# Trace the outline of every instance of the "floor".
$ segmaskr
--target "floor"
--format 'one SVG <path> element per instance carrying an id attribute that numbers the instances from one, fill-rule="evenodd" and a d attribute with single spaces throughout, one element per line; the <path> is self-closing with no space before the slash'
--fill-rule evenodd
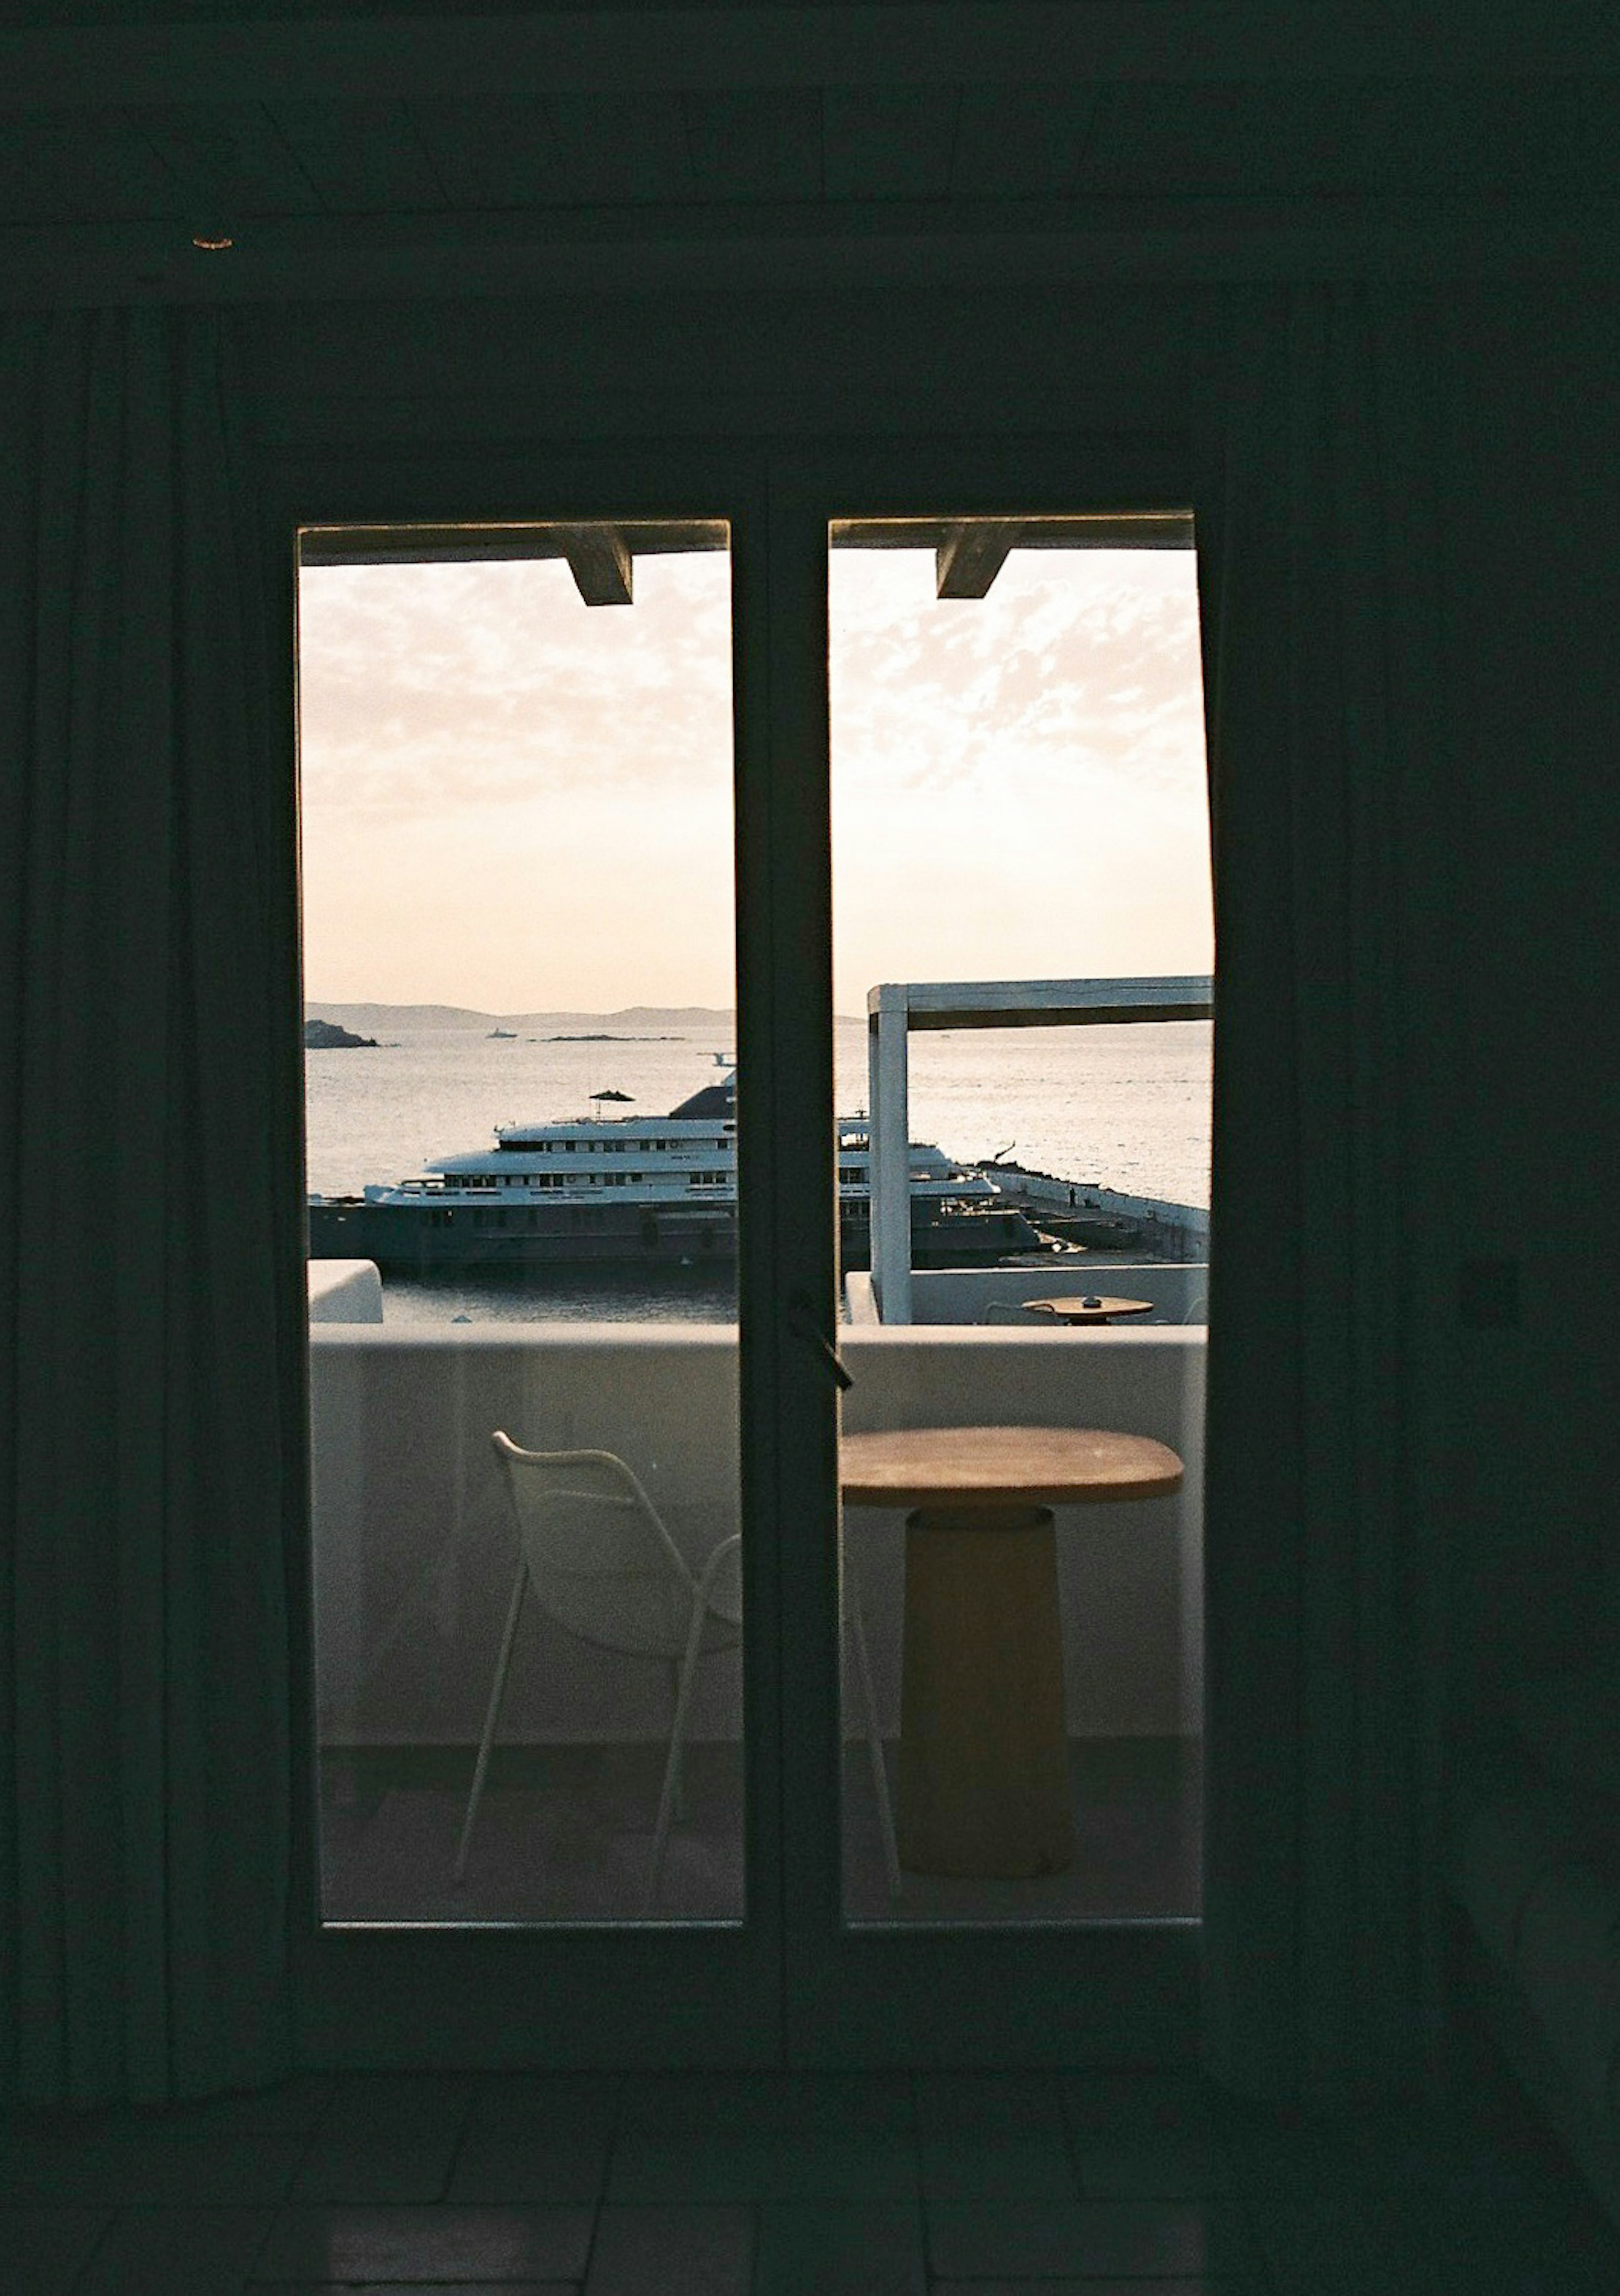
<path id="1" fill-rule="evenodd" d="M 452 1875 L 472 1766 L 465 1749 L 404 1749 L 326 1759 L 322 1810 L 325 1906 L 328 1919 L 530 1920 L 634 1918 L 641 1909 L 666 1749 L 650 1745 L 498 1749 L 462 1885 Z M 890 1898 L 869 1753 L 860 1741 L 845 1749 L 844 1903 L 852 1922 L 1057 1923 L 1106 1919 L 1196 1919 L 1200 1910 L 1201 1751 L 1195 1740 L 1077 1740 L 1071 1751 L 1077 1853 L 1068 1872 L 1028 1882 L 962 1882 L 905 1875 L 901 1897 Z M 738 1921 L 744 1915 L 741 1764 L 736 1745 L 694 1744 L 686 1755 L 684 1816 L 670 1832 L 658 1906 L 659 1916 Z"/>
<path id="2" fill-rule="evenodd" d="M 1313 2124 L 1222 2103 L 1189 2077 L 1159 2074 L 919 2074 L 874 2075 L 373 2076 L 300 2079 L 277 2090 L 182 2111 L 23 2118 L 9 2129 L 0 2192 L 0 2285 L 20 2296 L 233 2296 L 274 2289 L 390 2291 L 394 2296 L 1612 2296 L 1620 2284 L 1620 2239 L 1498 2082 L 1468 2078 L 1451 2110 Z"/>

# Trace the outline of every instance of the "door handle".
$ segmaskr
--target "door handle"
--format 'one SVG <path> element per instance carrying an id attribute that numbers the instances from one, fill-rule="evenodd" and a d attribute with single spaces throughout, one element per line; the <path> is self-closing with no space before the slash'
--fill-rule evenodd
<path id="1" fill-rule="evenodd" d="M 791 1332 L 811 1347 L 820 1357 L 841 1391 L 846 1391 L 853 1386 L 853 1380 L 830 1341 L 822 1331 L 806 1296 L 801 1293 L 789 1305 L 786 1324 Z"/>

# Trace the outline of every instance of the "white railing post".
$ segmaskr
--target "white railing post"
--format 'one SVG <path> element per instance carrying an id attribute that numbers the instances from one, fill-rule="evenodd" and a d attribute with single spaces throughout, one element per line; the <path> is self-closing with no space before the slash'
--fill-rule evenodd
<path id="1" fill-rule="evenodd" d="M 908 993 L 904 985 L 881 985 L 868 992 L 869 1129 L 869 1210 L 872 1280 L 882 1321 L 886 1324 L 907 1324 L 912 1320 L 908 1086 Z"/>

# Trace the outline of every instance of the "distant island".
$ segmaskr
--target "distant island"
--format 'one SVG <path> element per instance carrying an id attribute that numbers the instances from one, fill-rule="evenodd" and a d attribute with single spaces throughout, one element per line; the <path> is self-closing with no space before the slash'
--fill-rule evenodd
<path id="1" fill-rule="evenodd" d="M 583 1012 L 571 1008 L 504 1013 L 435 1004 L 413 1004 L 308 998 L 305 1006 L 307 1019 L 319 1013 L 355 1030 L 370 1031 L 387 1040 L 401 1032 L 468 1030 L 488 1037 L 494 1029 L 534 1041 L 707 1041 L 716 1046 L 736 1043 L 736 1015 L 734 1008 L 637 1005 L 604 1012 Z M 843 1025 L 857 1025 L 843 1015 L 834 1015 Z"/>
<path id="2" fill-rule="evenodd" d="M 304 1046 L 306 1049 L 378 1048 L 378 1039 L 354 1033 L 335 1022 L 323 1018 L 309 1018 L 304 1023 Z"/>
<path id="3" fill-rule="evenodd" d="M 587 1033 L 555 1034 L 537 1041 L 559 1043 L 580 1042 L 590 1043 L 602 1042 L 633 1043 L 657 1042 L 685 1042 L 686 1038 L 672 1035 L 623 1035 L 603 1031 Z"/>
<path id="4" fill-rule="evenodd" d="M 305 1003 L 306 1018 L 321 1014 L 353 1029 L 386 1038 L 407 1029 L 413 1032 L 465 1029 L 487 1037 L 495 1027 L 517 1036 L 539 1037 L 556 1033 L 645 1037 L 669 1034 L 679 1038 L 695 1035 L 729 1042 L 735 1029 L 735 1013 L 729 1008 L 641 1005 L 595 1011 L 569 1007 L 499 1012 L 435 1004 L 410 1004 L 309 996 Z"/>

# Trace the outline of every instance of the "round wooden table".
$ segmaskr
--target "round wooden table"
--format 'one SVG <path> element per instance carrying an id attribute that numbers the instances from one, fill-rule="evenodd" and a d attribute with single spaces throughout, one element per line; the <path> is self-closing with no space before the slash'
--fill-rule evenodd
<path id="1" fill-rule="evenodd" d="M 1105 1324 L 1118 1317 L 1151 1313 L 1154 1302 L 1105 1295 L 1066 1295 L 1023 1300 L 1021 1304 L 1027 1310 L 1047 1313 L 1065 1323 L 1078 1324 Z"/>
<path id="2" fill-rule="evenodd" d="M 1074 1853 L 1053 1506 L 1120 1502 L 1173 1494 L 1182 1484 L 1182 1460 L 1157 1440 L 1128 1433 L 1070 1428 L 992 1426 L 891 1431 L 843 1437 L 840 1481 L 848 1505 L 908 1508 L 900 1726 L 896 1805 L 901 1865 L 918 1874 L 1010 1878 L 1064 1871 Z"/>

